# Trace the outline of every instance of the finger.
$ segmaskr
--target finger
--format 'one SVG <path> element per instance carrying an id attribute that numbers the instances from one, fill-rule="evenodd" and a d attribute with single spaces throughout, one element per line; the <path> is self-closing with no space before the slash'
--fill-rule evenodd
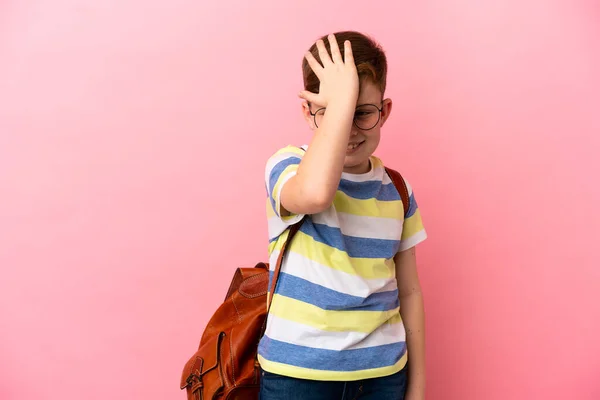
<path id="1" fill-rule="evenodd" d="M 318 52 L 321 62 L 324 66 L 332 64 L 331 58 L 330 58 L 325 46 L 323 40 L 318 40 L 317 43 Z"/>
<path id="2" fill-rule="evenodd" d="M 318 100 L 318 95 L 308 91 L 304 90 L 304 91 L 299 92 L 298 96 L 303 99 L 310 103 L 318 103 L 317 98 Z"/>
<path id="3" fill-rule="evenodd" d="M 328 37 L 329 42 L 332 55 L 332 59 L 334 63 L 343 63 L 342 57 L 340 51 L 338 43 L 334 34 L 330 34 Z"/>
<path id="4" fill-rule="evenodd" d="M 344 53 L 345 59 L 345 63 L 348 65 L 354 65 L 354 60 L 351 43 L 348 39 L 344 42 L 345 50 L 345 55 Z"/>
<path id="5" fill-rule="evenodd" d="M 316 59 L 311 52 L 307 51 L 305 55 L 305 57 L 309 65 L 319 80 L 321 80 L 322 73 L 323 69 L 323 67 Z"/>

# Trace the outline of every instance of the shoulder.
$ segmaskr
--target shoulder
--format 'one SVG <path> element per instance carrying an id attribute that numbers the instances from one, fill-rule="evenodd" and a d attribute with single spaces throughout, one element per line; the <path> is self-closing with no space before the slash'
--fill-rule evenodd
<path id="1" fill-rule="evenodd" d="M 301 159 L 306 151 L 301 147 L 293 145 L 287 145 L 287 146 L 280 148 L 276 151 L 270 155 L 267 161 L 267 166 L 272 168 L 276 164 L 281 161 L 290 158 L 297 158 Z"/>
<path id="2" fill-rule="evenodd" d="M 406 174 L 402 173 L 399 169 L 393 168 L 384 164 L 382 160 L 376 157 L 377 162 L 379 162 L 381 166 L 384 170 L 384 183 L 392 183 L 390 174 L 397 174 L 397 176 L 401 177 L 405 184 L 408 192 L 408 195 L 411 196 L 413 195 L 413 188 L 409 181 L 407 178 Z"/>
<path id="3" fill-rule="evenodd" d="M 287 146 L 279 148 L 275 153 L 273 153 L 271 157 L 278 155 L 285 154 L 292 154 L 301 156 L 305 153 L 304 147 L 306 146 L 287 145 Z"/>
<path id="4" fill-rule="evenodd" d="M 298 167 L 304 154 L 303 148 L 297 146 L 289 145 L 279 149 L 275 152 L 271 154 L 266 163 L 265 168 L 265 179 L 268 183 L 274 179 L 277 180 L 284 170 Z"/>

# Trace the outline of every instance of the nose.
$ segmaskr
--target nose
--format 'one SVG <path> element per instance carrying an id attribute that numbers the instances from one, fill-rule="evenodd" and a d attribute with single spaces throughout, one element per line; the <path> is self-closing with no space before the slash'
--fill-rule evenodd
<path id="1" fill-rule="evenodd" d="M 355 125 L 356 124 L 352 124 L 351 131 L 351 136 L 355 136 L 357 135 L 359 130 L 358 129 Z"/>

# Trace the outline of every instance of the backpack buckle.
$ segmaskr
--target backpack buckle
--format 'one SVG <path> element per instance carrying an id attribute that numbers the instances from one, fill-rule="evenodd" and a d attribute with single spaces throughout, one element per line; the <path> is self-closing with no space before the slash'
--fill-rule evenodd
<path id="1" fill-rule="evenodd" d="M 196 374 L 191 374 L 186 380 L 187 386 L 192 388 L 191 389 L 193 393 L 194 392 L 203 387 L 203 384 L 201 376 Z"/>
<path id="2" fill-rule="evenodd" d="M 186 381 L 188 385 L 191 389 L 193 393 L 198 392 L 197 391 L 202 389 L 205 386 L 202 382 L 202 377 L 199 375 L 193 374 L 188 377 Z"/>

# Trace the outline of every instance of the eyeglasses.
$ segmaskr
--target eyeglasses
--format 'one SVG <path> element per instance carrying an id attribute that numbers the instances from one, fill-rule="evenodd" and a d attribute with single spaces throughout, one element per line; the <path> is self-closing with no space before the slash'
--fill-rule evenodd
<path id="1" fill-rule="evenodd" d="M 353 122 L 356 127 L 362 130 L 371 130 L 379 123 L 381 116 L 382 109 L 373 104 L 364 104 L 356 108 L 354 115 Z M 311 116 L 313 116 L 314 122 L 317 129 L 322 121 L 326 108 L 320 108 L 314 114 L 309 110 Z"/>

